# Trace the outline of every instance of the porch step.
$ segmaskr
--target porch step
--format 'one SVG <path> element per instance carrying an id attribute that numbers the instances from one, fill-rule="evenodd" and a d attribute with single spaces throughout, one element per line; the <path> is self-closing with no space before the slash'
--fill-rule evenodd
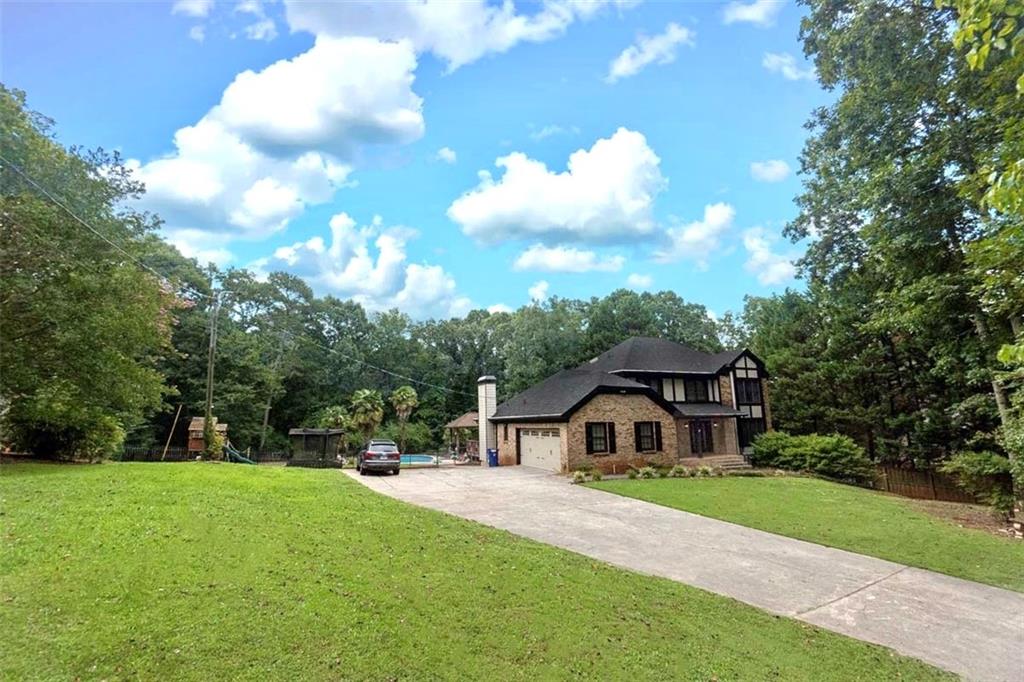
<path id="1" fill-rule="evenodd" d="M 709 467 L 722 469 L 728 471 L 734 470 L 749 469 L 753 467 L 740 455 L 712 455 L 714 456 L 684 458 L 680 461 L 684 466 L 691 467 L 709 466 Z"/>

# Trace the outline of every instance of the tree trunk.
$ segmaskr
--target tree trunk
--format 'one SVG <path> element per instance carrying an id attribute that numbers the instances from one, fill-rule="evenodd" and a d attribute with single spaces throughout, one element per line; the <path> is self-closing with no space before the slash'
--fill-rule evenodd
<path id="1" fill-rule="evenodd" d="M 1012 418 L 1007 392 L 993 372 L 991 379 L 991 384 L 999 415 L 1001 424 L 1004 428 L 1008 427 Z M 983 345 L 987 347 L 989 344 L 989 336 L 987 327 L 983 319 L 980 314 L 975 314 L 973 317 L 976 332 Z"/>

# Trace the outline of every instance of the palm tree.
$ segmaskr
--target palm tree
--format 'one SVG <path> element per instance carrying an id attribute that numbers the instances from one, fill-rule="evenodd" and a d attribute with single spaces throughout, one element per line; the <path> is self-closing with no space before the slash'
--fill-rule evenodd
<path id="1" fill-rule="evenodd" d="M 412 412 L 418 405 L 418 395 L 414 388 L 407 385 L 403 385 L 395 390 L 390 397 L 391 402 L 395 410 L 399 425 L 399 438 L 400 442 L 399 446 L 400 452 L 405 452 L 406 426 Z"/>
<path id="2" fill-rule="evenodd" d="M 384 411 L 384 402 L 380 394 L 376 391 L 368 389 L 360 389 L 355 392 L 351 399 L 351 412 L 350 421 L 353 427 L 359 431 L 363 436 L 364 441 L 368 441 L 373 435 L 383 419 Z"/>

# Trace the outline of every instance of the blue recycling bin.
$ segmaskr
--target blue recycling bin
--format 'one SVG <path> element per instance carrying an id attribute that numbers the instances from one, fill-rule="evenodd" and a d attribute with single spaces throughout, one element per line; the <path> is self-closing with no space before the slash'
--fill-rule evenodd
<path id="1" fill-rule="evenodd" d="M 487 448 L 487 461 L 489 467 L 498 467 L 498 449 Z"/>

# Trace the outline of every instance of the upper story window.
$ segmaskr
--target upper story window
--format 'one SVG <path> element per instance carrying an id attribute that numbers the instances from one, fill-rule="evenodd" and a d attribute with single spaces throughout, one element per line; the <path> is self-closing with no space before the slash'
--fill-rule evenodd
<path id="1" fill-rule="evenodd" d="M 717 379 L 663 378 L 661 382 L 661 392 L 663 397 L 671 402 L 704 403 L 718 401 Z"/>
<path id="2" fill-rule="evenodd" d="M 708 388 L 708 384 L 707 380 L 689 380 L 685 380 L 686 402 L 695 402 L 693 403 L 709 402 Z"/>
<path id="3" fill-rule="evenodd" d="M 740 405 L 760 405 L 762 402 L 762 395 L 760 379 L 735 379 L 736 393 L 736 402 Z"/>

